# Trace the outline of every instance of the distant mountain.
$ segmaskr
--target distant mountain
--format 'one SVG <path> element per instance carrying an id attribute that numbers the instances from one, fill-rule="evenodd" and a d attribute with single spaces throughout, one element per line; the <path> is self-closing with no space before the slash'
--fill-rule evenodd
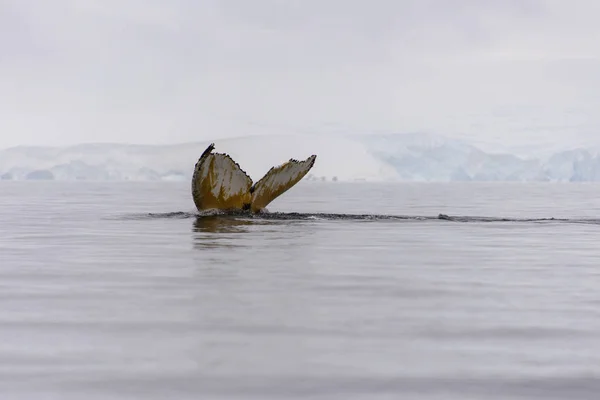
<path id="1" fill-rule="evenodd" d="M 33 170 L 49 170 L 57 180 L 190 180 L 194 166 L 201 154 L 211 141 L 200 142 L 163 146 L 113 144 L 84 144 L 66 147 L 33 147 L 19 146 L 0 151 L 0 175 L 6 179 L 25 180 Z M 261 178 L 272 166 L 281 164 L 291 158 L 302 159 L 314 154 L 318 154 L 318 160 L 306 180 L 345 181 L 361 180 L 374 181 L 397 179 L 397 173 L 393 167 L 369 154 L 363 145 L 349 138 L 337 137 L 261 136 L 219 140 L 215 140 L 216 151 L 230 154 L 255 181 Z"/>
<path id="2" fill-rule="evenodd" d="M 506 152 L 487 152 L 467 142 L 427 133 L 380 134 L 337 136 L 332 135 L 278 136 L 257 136 L 215 140 L 216 151 L 229 153 L 256 182 L 271 167 L 292 158 L 301 159 L 313 154 L 318 154 L 317 162 L 305 180 L 332 181 L 558 181 L 569 182 L 600 181 L 600 151 L 596 148 L 569 149 L 551 152 L 539 152 L 536 157 L 527 157 Z M 0 151 L 0 179 L 5 180 L 91 180 L 96 181 L 127 180 L 149 180 L 190 181 L 196 161 L 210 141 L 170 145 L 84 144 L 66 147 L 20 146 Z"/>
<path id="3" fill-rule="evenodd" d="M 368 150 L 371 154 L 393 166 L 403 180 L 416 181 L 518 181 L 547 180 L 543 168 L 538 160 L 529 160 L 520 158 L 511 154 L 486 153 L 478 148 L 463 141 L 450 139 L 437 135 L 416 133 L 401 135 L 365 135 L 356 137 Z"/>

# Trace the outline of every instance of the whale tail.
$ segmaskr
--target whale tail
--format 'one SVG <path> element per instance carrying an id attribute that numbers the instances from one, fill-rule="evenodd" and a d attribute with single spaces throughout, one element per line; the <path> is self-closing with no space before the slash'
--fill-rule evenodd
<path id="1" fill-rule="evenodd" d="M 252 180 L 229 155 L 220 153 L 213 153 L 214 143 L 208 146 L 196 164 L 192 180 L 192 196 L 196 206 L 199 211 L 212 209 L 224 211 L 235 211 L 250 210 L 254 212 L 258 212 L 263 209 L 276 198 L 287 191 L 302 179 L 313 166 L 317 155 L 312 155 L 303 161 L 292 159 L 276 167 L 271 168 L 254 186 Z"/>

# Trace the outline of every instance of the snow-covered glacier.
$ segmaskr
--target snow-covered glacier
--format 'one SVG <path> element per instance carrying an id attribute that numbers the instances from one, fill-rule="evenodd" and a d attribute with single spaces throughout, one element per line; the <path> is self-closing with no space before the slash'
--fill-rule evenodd
<path id="1" fill-rule="evenodd" d="M 351 181 L 355 180 L 378 181 L 395 179 L 397 175 L 395 168 L 371 154 L 361 143 L 349 138 L 300 136 L 253 136 L 229 139 L 170 145 L 84 144 L 66 147 L 15 147 L 0 151 L 0 176 L 4 179 L 20 180 L 35 179 L 82 180 L 191 180 L 195 163 L 208 145 L 214 141 L 216 147 L 215 151 L 228 153 L 256 182 L 272 167 L 293 158 L 302 159 L 317 153 L 317 162 L 305 180 Z"/>
<path id="2" fill-rule="evenodd" d="M 0 151 L 0 177 L 5 180 L 190 180 L 197 158 L 211 142 L 215 142 L 216 151 L 229 153 L 253 179 L 257 180 L 272 167 L 292 158 L 302 159 L 314 154 L 318 155 L 317 162 L 305 180 L 333 181 L 600 181 L 600 152 L 596 147 L 561 150 L 542 155 L 516 155 L 506 151 L 500 152 L 485 151 L 467 142 L 427 133 L 405 134 L 318 135 L 295 135 L 250 136 L 219 140 L 169 145 L 85 144 L 64 147 L 20 146 Z"/>
<path id="3" fill-rule="evenodd" d="M 375 157 L 393 166 L 402 180 L 417 181 L 538 181 L 550 180 L 545 174 L 544 168 L 540 160 L 523 158 L 507 153 L 489 153 L 465 142 L 425 133 L 413 133 L 415 134 L 359 136 L 356 137 Z"/>

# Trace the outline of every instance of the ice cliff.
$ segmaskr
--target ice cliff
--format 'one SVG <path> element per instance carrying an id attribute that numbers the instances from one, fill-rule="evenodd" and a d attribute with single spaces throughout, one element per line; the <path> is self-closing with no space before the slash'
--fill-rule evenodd
<path id="1" fill-rule="evenodd" d="M 258 179 L 271 167 L 292 158 L 303 159 L 314 153 L 318 155 L 317 162 L 306 180 L 346 181 L 600 181 L 600 158 L 598 149 L 592 147 L 560 150 L 545 156 L 519 156 L 506 152 L 486 152 L 474 145 L 438 135 L 414 133 L 410 134 L 376 134 L 333 136 L 299 136 L 257 136 L 215 140 L 216 151 L 229 153 L 254 180 Z M 0 178 L 9 180 L 190 180 L 195 162 L 212 139 L 200 142 L 171 145 L 83 144 L 66 147 L 29 147 L 23 146 L 0 150 Z"/>

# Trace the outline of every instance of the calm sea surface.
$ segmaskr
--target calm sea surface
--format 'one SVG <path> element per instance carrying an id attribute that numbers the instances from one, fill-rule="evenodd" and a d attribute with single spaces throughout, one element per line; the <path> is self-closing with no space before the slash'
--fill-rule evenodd
<path id="1" fill-rule="evenodd" d="M 102 183 L 0 182 L 0 399 L 146 399 L 596 399 L 600 398 L 600 221 L 600 185 L 570 184 L 330 184 L 302 182 L 271 204 L 270 211 L 302 213 L 261 219 L 213 217 L 196 219 L 187 183 Z M 397 219 L 331 216 L 326 213 L 398 215 L 429 218 Z M 435 219 L 441 213 L 459 217 L 489 217 L 454 221 Z"/>

